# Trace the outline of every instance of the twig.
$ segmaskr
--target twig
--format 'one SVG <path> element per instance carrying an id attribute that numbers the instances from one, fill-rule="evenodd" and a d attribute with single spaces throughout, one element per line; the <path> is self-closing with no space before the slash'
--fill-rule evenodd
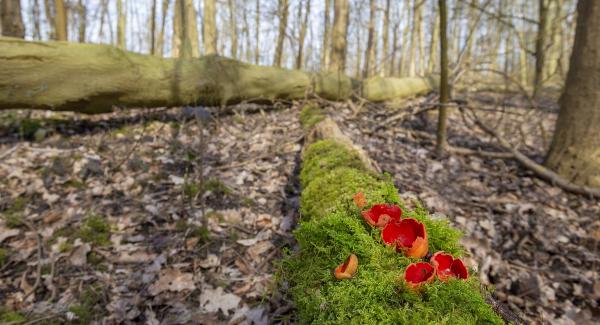
<path id="1" fill-rule="evenodd" d="M 485 132 L 495 138 L 505 150 L 507 150 L 513 154 L 515 159 L 525 167 L 542 179 L 547 181 L 551 184 L 559 187 L 566 191 L 573 193 L 586 195 L 597 198 L 600 198 L 600 188 L 595 188 L 574 184 L 556 173 L 537 163 L 526 156 L 513 147 L 508 141 L 501 136 L 494 130 L 490 128 L 481 121 L 474 111 L 471 110 L 472 116 L 476 125 Z"/>
<path id="2" fill-rule="evenodd" d="M 24 220 L 23 223 L 30 231 L 34 232 L 36 236 L 37 246 L 37 258 L 36 279 L 33 286 L 30 291 L 26 293 L 22 299 L 25 301 L 39 286 L 41 282 L 42 266 L 43 252 L 42 239 L 40 234 L 29 222 Z"/>
<path id="3" fill-rule="evenodd" d="M 19 148 L 19 146 L 18 144 L 16 145 L 2 153 L 1 155 L 0 153 L 0 160 L 4 160 L 3 159 L 11 154 Z"/>

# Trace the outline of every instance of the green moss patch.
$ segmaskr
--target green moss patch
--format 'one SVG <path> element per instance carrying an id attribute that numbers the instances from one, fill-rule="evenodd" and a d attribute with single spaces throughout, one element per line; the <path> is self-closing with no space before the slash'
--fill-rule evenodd
<path id="1" fill-rule="evenodd" d="M 25 323 L 27 321 L 26 317 L 19 313 L 2 307 L 0 307 L 0 324 L 12 324 L 16 325 Z"/>
<path id="2" fill-rule="evenodd" d="M 77 236 L 84 241 L 88 243 L 94 244 L 98 246 L 108 246 L 111 244 L 110 239 L 110 225 L 104 216 L 97 215 L 90 215 L 84 222 Z"/>
<path id="3" fill-rule="evenodd" d="M 69 306 L 69 311 L 76 315 L 77 319 L 70 322 L 69 324 L 89 324 L 93 321 L 99 321 L 102 317 L 104 309 L 101 303 L 105 294 L 100 285 L 87 285 L 78 296 L 79 303 Z"/>
<path id="4" fill-rule="evenodd" d="M 11 228 L 15 228 L 19 227 L 23 225 L 22 220 L 24 211 L 28 203 L 28 199 L 21 197 L 17 197 L 13 202 L 8 209 L 4 210 L 0 215 L 0 216 L 4 221 L 7 227 Z"/>
<path id="5" fill-rule="evenodd" d="M 464 251 L 458 241 L 462 235 L 443 221 L 431 219 L 427 211 L 420 207 L 412 211 L 406 211 L 391 180 L 371 173 L 356 162 L 352 151 L 341 145 L 328 141 L 321 141 L 309 146 L 305 152 L 301 177 L 302 185 L 301 208 L 302 220 L 295 234 L 300 250 L 290 254 L 281 263 L 280 276 L 289 283 L 289 291 L 297 307 L 299 323 L 334 324 L 346 323 L 361 324 L 503 324 L 502 319 L 497 316 L 481 295 L 477 277 L 473 276 L 467 281 L 455 280 L 445 283 L 436 280 L 431 284 L 425 286 L 422 293 L 418 294 L 404 287 L 402 277 L 406 266 L 418 260 L 408 258 L 382 244 L 380 230 L 367 226 L 353 201 L 352 196 L 360 191 L 364 193 L 369 204 L 392 203 L 400 205 L 404 211 L 404 217 L 412 217 L 424 223 L 428 234 L 430 252 L 445 251 L 460 257 Z M 359 262 L 358 273 L 350 280 L 337 281 L 331 271 L 352 253 L 357 255 Z"/>
<path id="6" fill-rule="evenodd" d="M 326 117 L 322 112 L 322 111 L 316 103 L 311 103 L 306 104 L 303 108 L 300 113 L 300 121 L 303 127 L 308 130 L 321 121 Z"/>

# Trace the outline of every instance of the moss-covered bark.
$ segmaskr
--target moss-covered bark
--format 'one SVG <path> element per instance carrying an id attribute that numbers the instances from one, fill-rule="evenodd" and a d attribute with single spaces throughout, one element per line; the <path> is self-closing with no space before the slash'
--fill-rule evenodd
<path id="1" fill-rule="evenodd" d="M 290 100 L 316 96 L 332 100 L 349 100 L 356 94 L 373 102 L 416 95 L 428 92 L 432 89 L 426 79 L 376 78 L 362 82 L 336 73 L 314 73 L 253 65 L 217 56 L 208 56 L 197 59 L 165 59 L 133 53 L 105 45 L 58 42 L 32 42 L 11 38 L 0 38 L 0 109 L 25 108 L 74 111 L 88 113 L 100 113 L 110 111 L 113 106 L 132 107 L 146 107 L 192 105 L 218 105 L 238 103 L 242 101 L 272 101 L 278 99 Z"/>
<path id="2" fill-rule="evenodd" d="M 369 204 L 382 203 L 394 203 L 403 207 L 405 217 L 413 217 L 425 223 L 429 239 L 429 251 L 434 252 L 442 250 L 459 257 L 464 252 L 458 241 L 461 234 L 445 222 L 429 218 L 427 211 L 421 208 L 411 211 L 405 209 L 391 180 L 378 174 L 366 166 L 351 143 L 325 136 L 318 139 L 309 137 L 303 156 L 303 164 L 300 177 L 302 187 L 301 208 L 302 220 L 295 234 L 301 249 L 285 259 L 282 265 L 282 277 L 289 282 L 289 290 L 296 304 L 300 323 L 333 324 L 349 323 L 362 324 L 503 324 L 501 320 L 485 302 L 479 290 L 479 284 L 476 277 L 471 277 L 468 281 L 452 280 L 448 283 L 435 282 L 426 286 L 422 295 L 406 290 L 400 280 L 407 265 L 414 261 L 381 244 L 380 231 L 367 225 L 363 220 L 351 197 L 359 191 L 363 192 Z M 358 273 L 352 280 L 336 281 L 330 272 L 351 253 L 357 254 L 359 262 Z M 319 129 L 328 123 L 326 119 L 316 124 L 315 129 Z"/>

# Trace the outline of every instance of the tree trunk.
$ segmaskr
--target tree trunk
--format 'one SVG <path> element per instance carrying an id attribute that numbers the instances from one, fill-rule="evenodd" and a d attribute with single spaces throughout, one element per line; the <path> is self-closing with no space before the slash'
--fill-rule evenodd
<path id="1" fill-rule="evenodd" d="M 277 67 L 281 67 L 282 65 L 285 35 L 287 27 L 288 11 L 288 0 L 279 0 L 278 5 L 279 27 L 277 42 L 276 46 L 274 62 L 273 65 Z"/>
<path id="2" fill-rule="evenodd" d="M 310 0 L 306 0 L 306 4 L 303 22 L 302 23 L 299 36 L 299 46 L 297 55 L 296 60 L 295 68 L 298 69 L 302 69 L 303 57 L 304 43 L 306 35 L 307 30 L 308 20 L 310 13 L 311 2 Z"/>
<path id="3" fill-rule="evenodd" d="M 51 39 L 56 39 L 55 34 L 56 33 L 55 28 L 55 18 L 53 14 L 53 1 L 51 0 L 44 0 L 44 7 L 46 19 L 48 21 L 49 29 L 48 38 Z"/>
<path id="4" fill-rule="evenodd" d="M 41 40 L 41 16 L 40 5 L 39 0 L 33 0 L 33 2 L 31 6 L 32 20 L 33 26 L 33 31 L 32 35 L 34 40 Z"/>
<path id="5" fill-rule="evenodd" d="M 176 0 L 174 10 L 173 26 L 174 28 L 173 38 L 172 57 L 179 57 L 188 58 L 195 57 L 199 57 L 199 53 L 198 34 L 196 20 L 196 11 L 191 0 Z"/>
<path id="6" fill-rule="evenodd" d="M 149 51 L 150 55 L 155 55 L 156 51 L 156 14 L 157 6 L 156 1 L 158 0 L 152 0 L 151 14 L 150 19 L 150 38 L 149 36 L 150 49 Z"/>
<path id="7" fill-rule="evenodd" d="M 416 50 L 421 47 L 417 43 L 420 33 L 421 15 L 422 7 L 424 2 L 419 0 L 414 0 L 413 5 L 413 21 L 411 33 L 411 39 L 410 44 L 408 64 L 409 64 L 408 71 L 408 76 L 412 77 L 416 75 L 416 59 L 417 61 Z"/>
<path id="8" fill-rule="evenodd" d="M 325 0 L 324 20 L 323 25 L 323 41 L 320 54 L 320 71 L 328 71 L 329 59 L 329 48 L 330 50 L 329 38 L 331 31 L 330 20 L 330 16 L 331 0 Z"/>
<path id="9" fill-rule="evenodd" d="M 162 14 L 161 19 L 161 24 L 159 34 L 156 42 L 156 46 L 155 55 L 159 57 L 163 57 L 164 41 L 164 35 L 166 20 L 166 18 L 168 11 L 170 0 L 163 0 L 162 2 L 162 6 L 161 10 Z"/>
<path id="10" fill-rule="evenodd" d="M 547 166 L 565 178 L 577 184 L 596 187 L 600 187 L 600 50 L 600 19 L 600 2 L 589 0 L 579 0 L 577 7 L 577 22 L 575 38 L 565 89 L 560 101 L 560 109 L 553 138 L 546 161 Z"/>
<path id="11" fill-rule="evenodd" d="M 121 48 L 122 49 L 126 49 L 125 31 L 126 29 L 126 8 L 123 7 L 123 0 L 117 0 L 117 13 L 118 17 L 117 28 L 117 47 Z M 126 7 L 126 2 L 125 5 Z"/>
<path id="12" fill-rule="evenodd" d="M 313 95 L 332 100 L 348 100 L 356 93 L 367 100 L 376 102 L 412 96 L 430 92 L 435 82 L 420 78 L 387 78 L 375 77 L 361 82 L 337 73 L 314 73 L 270 67 L 256 66 L 217 56 L 209 56 L 198 59 L 165 59 L 124 51 L 112 46 L 91 44 L 59 42 L 29 42 L 13 38 L 0 38 L 0 96 L 0 109 L 25 108 L 55 110 L 68 110 L 85 113 L 100 113 L 110 111 L 112 106 L 143 107 L 190 105 L 221 105 L 238 103 L 242 101 L 270 101 L 278 99 L 294 100 Z"/>
<path id="13" fill-rule="evenodd" d="M 21 38 L 25 38 L 25 29 L 21 12 L 21 7 L 20 0 L 0 0 L 1 9 L 0 7 L 2 30 L 2 35 Z"/>
<path id="14" fill-rule="evenodd" d="M 238 55 L 237 53 L 238 47 L 237 23 L 236 20 L 236 8 L 235 10 L 236 5 L 234 0 L 228 0 L 229 12 L 229 16 L 231 40 L 231 58 L 236 59 L 237 59 Z"/>
<path id="15" fill-rule="evenodd" d="M 204 45 L 205 55 L 210 55 L 217 54 L 217 40 L 216 17 L 216 0 L 204 0 L 204 10 L 203 33 L 203 39 Z"/>
<path id="16" fill-rule="evenodd" d="M 67 18 L 67 14 L 65 5 L 63 0 L 55 0 L 55 26 L 56 30 L 55 32 L 56 40 L 61 41 L 68 41 Z"/>
<path id="17" fill-rule="evenodd" d="M 79 19 L 78 24 L 79 22 L 78 31 L 78 40 L 80 43 L 84 43 L 86 39 L 86 18 L 87 16 L 86 11 L 87 11 L 85 6 L 83 2 L 83 0 L 79 0 L 77 8 L 78 8 L 78 17 Z"/>
<path id="18" fill-rule="evenodd" d="M 541 88 L 543 80 L 544 65 L 545 57 L 546 31 L 547 33 L 548 8 L 544 0 L 538 0 L 539 14 L 538 29 L 535 46 L 535 57 L 536 59 L 535 64 L 534 87 L 533 95 L 536 96 Z"/>
<path id="19" fill-rule="evenodd" d="M 374 48 L 374 38 L 375 16 L 375 0 L 369 0 L 369 18 L 368 31 L 367 46 L 365 50 L 365 55 L 364 66 L 362 74 L 362 78 L 367 78 L 370 74 L 370 66 L 372 59 Z"/>
<path id="20" fill-rule="evenodd" d="M 255 64 L 259 64 L 260 60 L 260 0 L 256 0 L 256 8 L 255 25 L 256 31 L 255 29 L 256 39 L 255 50 L 254 54 L 255 58 Z"/>
<path id="21" fill-rule="evenodd" d="M 349 0 L 334 0 L 334 19 L 332 33 L 332 46 L 329 71 L 336 72 L 340 74 L 344 73 L 346 66 L 346 60 L 347 38 L 349 14 Z"/>
<path id="22" fill-rule="evenodd" d="M 389 47 L 389 24 L 390 18 L 389 20 L 390 10 L 390 0 L 386 0 L 386 5 L 384 13 L 383 30 L 383 38 L 382 61 L 382 69 L 381 75 L 384 77 L 389 75 L 390 68 Z"/>
<path id="23" fill-rule="evenodd" d="M 429 54 L 429 60 L 427 70 L 430 75 L 435 69 L 437 56 L 437 49 L 439 45 L 438 38 L 440 34 L 439 27 L 440 27 L 439 10 L 436 10 L 434 17 L 434 28 L 431 37 L 431 42 Z"/>
<path id="24" fill-rule="evenodd" d="M 446 130 L 447 109 L 445 105 L 449 102 L 448 70 L 447 29 L 447 15 L 446 0 L 439 0 L 440 33 L 440 66 L 441 70 L 440 87 L 440 103 L 438 121 L 438 125 L 436 141 L 436 153 L 438 156 L 442 155 L 447 145 Z"/>

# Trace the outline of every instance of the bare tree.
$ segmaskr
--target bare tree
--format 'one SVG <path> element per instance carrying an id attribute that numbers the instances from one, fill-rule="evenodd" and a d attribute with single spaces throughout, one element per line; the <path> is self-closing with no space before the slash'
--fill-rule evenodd
<path id="1" fill-rule="evenodd" d="M 255 56 L 255 64 L 259 64 L 260 60 L 260 0 L 256 0 L 256 9 L 255 24 L 255 28 L 256 40 L 254 58 Z"/>
<path id="2" fill-rule="evenodd" d="M 217 40 L 216 17 L 216 0 L 204 0 L 204 13 L 203 30 L 203 34 L 204 50 L 206 55 L 217 54 Z"/>
<path id="3" fill-rule="evenodd" d="M 21 12 L 21 7 L 20 0 L 1 0 L 0 5 L 1 18 L 2 26 L 2 35 L 7 36 L 22 38 L 24 38 L 25 34 L 25 29 Z"/>
<path id="4" fill-rule="evenodd" d="M 162 56 L 163 54 L 164 42 L 164 34 L 167 14 L 170 2 L 170 0 L 163 0 L 162 2 L 161 15 L 161 24 L 158 36 L 156 43 L 156 49 L 154 54 L 157 56 Z"/>
<path id="5" fill-rule="evenodd" d="M 238 42 L 236 15 L 236 11 L 235 6 L 236 8 L 235 0 L 228 0 L 229 12 L 230 33 L 231 35 L 231 57 L 235 59 L 237 58 Z"/>
<path id="6" fill-rule="evenodd" d="M 117 0 L 117 14 L 118 18 L 117 25 L 117 47 L 124 49 L 126 48 L 125 32 L 126 28 L 126 14 L 125 9 L 123 5 L 123 0 Z M 126 7 L 126 2 L 125 5 Z"/>
<path id="7" fill-rule="evenodd" d="M 374 31 L 375 27 L 376 11 L 375 0 L 369 0 L 369 14 L 368 33 L 367 46 L 365 50 L 365 56 L 364 67 L 362 75 L 363 78 L 367 78 L 370 74 L 370 66 L 374 52 L 374 36 L 375 38 Z"/>
<path id="8" fill-rule="evenodd" d="M 323 40 L 321 48 L 320 59 L 320 67 L 322 71 L 328 70 L 329 58 L 329 50 L 330 48 L 329 39 L 331 31 L 330 18 L 330 12 L 331 4 L 332 0 L 325 0 L 325 5 L 323 27 Z"/>
<path id="9" fill-rule="evenodd" d="M 77 7 L 78 13 L 78 41 L 83 44 L 86 40 L 86 30 L 87 22 L 86 24 L 87 16 L 87 10 L 85 5 L 83 2 L 83 0 L 79 0 L 78 3 Z"/>
<path id="10" fill-rule="evenodd" d="M 157 5 L 156 0 L 152 0 L 151 14 L 150 19 L 150 24 L 149 39 L 150 49 L 149 51 L 151 55 L 155 55 L 156 45 L 156 15 Z"/>
<path id="11" fill-rule="evenodd" d="M 308 20 L 310 14 L 311 0 L 306 0 L 304 14 L 299 36 L 298 52 L 297 54 L 295 68 L 298 69 L 302 69 L 303 57 L 304 44 L 307 30 Z"/>
<path id="12" fill-rule="evenodd" d="M 279 0 L 278 3 L 279 28 L 277 41 L 276 45 L 275 56 L 273 65 L 281 68 L 283 57 L 283 51 L 286 29 L 287 29 L 288 11 L 288 0 Z"/>
<path id="13" fill-rule="evenodd" d="M 174 28 L 173 37 L 172 56 L 186 58 L 199 57 L 199 50 L 198 35 L 196 19 L 196 11 L 192 0 L 176 0 L 174 9 L 173 28 Z"/>
<path id="14" fill-rule="evenodd" d="M 68 27 L 67 18 L 67 13 L 64 1 L 62 0 L 55 0 L 54 4 L 55 6 L 55 10 L 54 23 L 56 30 L 56 40 L 61 41 L 68 41 L 68 34 L 67 25 Z"/>
<path id="15" fill-rule="evenodd" d="M 441 70 L 440 87 L 440 102 L 438 120 L 438 125 L 436 141 L 436 147 L 435 151 L 438 156 L 442 155 L 447 145 L 446 132 L 447 106 L 446 106 L 449 101 L 448 69 L 447 28 L 447 13 L 446 0 L 438 0 L 439 6 L 440 28 L 440 66 Z"/>
<path id="16" fill-rule="evenodd" d="M 600 50 L 600 19 L 600 2 L 593 0 L 579 0 L 577 7 L 577 21 L 575 37 L 565 88 L 560 101 L 560 109 L 552 142 L 546 160 L 546 165 L 565 178 L 577 184 L 600 187 Z"/>
<path id="17" fill-rule="evenodd" d="M 346 66 L 347 38 L 349 14 L 349 0 L 334 0 L 334 19 L 332 33 L 332 46 L 330 64 L 329 70 L 340 73 L 344 73 Z"/>
<path id="18" fill-rule="evenodd" d="M 538 0 L 538 8 L 539 14 L 538 29 L 535 46 L 535 65 L 534 86 L 533 95 L 536 96 L 541 88 L 543 80 L 544 64 L 546 47 L 545 49 L 547 28 L 548 12 L 548 8 L 545 0 Z"/>
<path id="19" fill-rule="evenodd" d="M 383 59 L 381 72 L 382 76 L 387 76 L 389 73 L 390 67 L 388 54 L 389 48 L 389 39 L 390 17 L 390 4 L 391 0 L 386 0 L 384 15 L 383 26 L 383 42 L 382 57 Z"/>

